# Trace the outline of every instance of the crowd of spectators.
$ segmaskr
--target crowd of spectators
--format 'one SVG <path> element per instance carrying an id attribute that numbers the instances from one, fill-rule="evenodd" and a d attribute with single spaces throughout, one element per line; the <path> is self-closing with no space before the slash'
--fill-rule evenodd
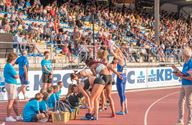
<path id="1" fill-rule="evenodd" d="M 34 53 L 36 52 L 41 54 L 41 51 L 38 47 L 38 43 L 49 44 L 56 48 L 54 52 L 63 54 L 67 56 L 69 61 L 73 61 L 72 57 L 80 52 L 84 53 L 88 53 L 93 57 L 93 49 L 92 45 L 96 45 L 96 52 L 100 53 L 108 51 L 111 41 L 116 45 L 122 49 L 129 62 L 139 62 L 141 57 L 147 62 L 151 61 L 150 57 L 156 57 L 160 61 L 164 62 L 167 59 L 164 57 L 169 57 L 173 56 L 179 59 L 180 50 L 191 43 L 192 39 L 192 23 L 182 18 L 174 18 L 174 14 L 170 14 L 165 11 L 161 11 L 160 38 L 160 42 L 155 42 L 154 17 L 150 14 L 134 11 L 124 6 L 122 7 L 110 6 L 110 8 L 104 5 L 100 5 L 94 4 L 84 5 L 80 3 L 67 2 L 58 6 L 57 2 L 43 6 L 39 0 L 35 0 L 32 5 L 29 0 L 20 0 L 19 2 L 15 0 L 0 0 L 0 10 L 2 16 L 0 22 L 0 32 L 7 33 L 12 33 L 14 37 L 15 45 L 18 50 L 27 48 L 30 52 Z M 95 25 L 94 30 L 95 30 L 93 39 L 92 25 L 93 21 Z"/>

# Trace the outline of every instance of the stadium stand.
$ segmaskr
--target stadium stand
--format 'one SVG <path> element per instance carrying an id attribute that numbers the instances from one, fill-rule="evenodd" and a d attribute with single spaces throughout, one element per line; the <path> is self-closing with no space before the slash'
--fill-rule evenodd
<path id="1" fill-rule="evenodd" d="M 111 13 L 105 5 L 94 6 L 90 4 L 85 7 L 83 5 L 70 2 L 63 4 L 58 7 L 55 2 L 46 6 L 41 5 L 40 1 L 36 0 L 32 5 L 29 1 L 24 1 L 1 4 L 0 23 L 0 33 L 12 33 L 14 40 L 14 44 L 17 45 L 14 50 L 17 52 L 22 49 L 27 49 L 29 52 L 29 57 L 42 59 L 42 53 L 46 50 L 51 51 L 52 55 L 52 59 L 56 60 L 56 62 L 69 63 L 73 63 L 74 59 L 78 58 L 78 57 L 82 51 L 93 55 L 93 50 L 92 46 L 93 44 L 92 10 L 98 10 L 94 20 L 95 26 L 94 25 L 95 35 L 95 41 L 98 46 L 97 52 L 109 46 L 108 44 L 110 40 L 115 41 L 115 44 L 121 48 L 125 53 L 129 62 L 170 62 L 171 58 L 181 61 L 180 51 L 185 45 L 191 43 L 187 40 L 191 40 L 192 32 L 192 24 L 181 18 L 175 20 L 173 12 L 172 15 L 165 11 L 161 11 L 161 24 L 160 29 L 161 33 L 160 37 L 161 43 L 154 43 L 154 18 L 149 14 L 141 12 L 135 12 L 124 6 L 120 8 L 116 6 L 111 6 Z M 31 62 L 39 62 L 36 59 Z M 107 37 L 112 35 L 112 38 Z"/>

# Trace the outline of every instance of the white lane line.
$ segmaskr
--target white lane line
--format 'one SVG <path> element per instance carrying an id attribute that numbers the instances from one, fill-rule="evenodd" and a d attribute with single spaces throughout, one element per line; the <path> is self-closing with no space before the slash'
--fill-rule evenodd
<path id="1" fill-rule="evenodd" d="M 144 117 L 144 125 L 147 125 L 147 120 L 149 112 L 153 106 L 162 100 L 168 97 L 176 94 L 179 93 L 178 91 L 176 92 L 174 92 L 164 96 L 160 98 L 151 104 L 146 111 Z"/>
<path id="2" fill-rule="evenodd" d="M 146 88 L 136 89 L 129 89 L 125 90 L 126 94 L 128 92 L 141 92 L 150 91 L 163 90 L 173 89 L 177 89 L 181 87 L 182 86 L 175 86 L 171 87 L 166 87 L 152 88 L 148 88 L 144 89 Z M 118 93 L 117 90 L 113 90 L 115 91 L 112 91 L 112 93 Z"/>

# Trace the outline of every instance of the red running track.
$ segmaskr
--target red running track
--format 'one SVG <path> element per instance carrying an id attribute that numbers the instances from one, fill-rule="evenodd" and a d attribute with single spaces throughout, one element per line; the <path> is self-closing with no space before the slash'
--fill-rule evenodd
<path id="1" fill-rule="evenodd" d="M 143 91 L 127 92 L 127 94 L 129 113 L 126 115 L 122 116 L 118 116 L 115 118 L 110 118 L 111 112 L 109 108 L 105 111 L 100 113 L 99 116 L 99 120 L 95 121 L 86 121 L 78 120 L 79 119 L 83 116 L 86 111 L 87 110 L 81 110 L 77 120 L 69 121 L 66 125 L 175 125 L 177 117 L 177 109 L 178 95 L 179 89 L 177 88 L 168 88 L 170 89 L 165 89 L 147 90 Z M 6 103 L 1 102 L 0 105 L 0 123 L 2 123 L 6 115 Z M 113 97 L 115 101 L 115 106 L 117 111 L 120 110 L 119 98 L 117 94 L 113 94 Z M 15 123 L 7 123 L 4 125 L 26 125 L 30 123 L 17 122 Z M 22 103 L 18 106 L 21 112 L 24 102 L 19 102 Z M 37 125 L 42 123 L 31 123 L 29 124 L 32 125 Z M 43 123 L 45 125 L 53 125 L 53 123 Z"/>

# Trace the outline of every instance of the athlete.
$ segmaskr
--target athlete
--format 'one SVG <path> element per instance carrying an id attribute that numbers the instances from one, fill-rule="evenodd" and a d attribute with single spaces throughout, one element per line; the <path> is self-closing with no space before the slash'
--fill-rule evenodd
<path id="1" fill-rule="evenodd" d="M 88 107 L 89 113 L 89 114 L 93 116 L 93 111 L 95 108 L 94 115 L 95 113 L 95 118 L 97 121 L 98 117 L 99 103 L 99 97 L 101 94 L 105 86 L 105 82 L 101 78 L 97 78 L 93 76 L 89 76 L 87 80 L 81 81 L 79 80 L 79 76 L 75 74 L 71 74 L 71 78 L 72 80 L 76 80 L 77 81 L 77 85 L 79 89 L 85 97 L 87 99 L 89 108 Z M 90 90 L 91 87 L 91 94 L 89 98 L 89 94 L 85 91 Z M 87 119 L 85 120 L 89 120 L 91 119 Z M 93 118 L 92 120 L 94 120 Z"/>
<path id="2" fill-rule="evenodd" d="M 112 115 L 112 117 L 115 117 L 115 110 L 114 103 L 113 99 L 111 95 L 112 83 L 112 76 L 110 72 L 111 71 L 115 73 L 120 79 L 122 79 L 121 75 L 110 66 L 111 65 L 100 63 L 102 62 L 97 62 L 91 59 L 87 59 L 85 63 L 89 66 L 94 75 L 98 77 L 99 78 L 103 79 L 105 82 L 105 88 L 107 92 L 108 93 L 106 93 L 111 105 Z"/>
<path id="3" fill-rule="evenodd" d="M 87 77 L 82 79 L 82 77 L 79 73 L 75 74 L 77 73 L 72 73 L 70 76 L 72 81 L 73 80 L 74 80 L 78 82 L 77 86 L 79 90 L 83 95 L 84 96 L 86 101 L 87 101 L 88 107 L 91 107 L 90 100 L 90 96 L 89 92 L 92 88 L 93 86 L 93 82 L 95 79 L 95 77 L 93 76 Z"/>
<path id="4" fill-rule="evenodd" d="M 120 49 L 117 48 L 115 52 L 114 51 L 113 56 L 118 60 L 117 67 L 117 72 L 124 78 L 122 79 L 121 79 L 117 77 L 116 85 L 119 96 L 120 97 L 121 111 L 115 113 L 118 115 L 123 115 L 128 113 L 127 102 L 126 95 L 125 95 L 126 79 L 126 70 L 125 72 L 124 68 L 126 64 L 126 62 L 123 54 Z"/>

